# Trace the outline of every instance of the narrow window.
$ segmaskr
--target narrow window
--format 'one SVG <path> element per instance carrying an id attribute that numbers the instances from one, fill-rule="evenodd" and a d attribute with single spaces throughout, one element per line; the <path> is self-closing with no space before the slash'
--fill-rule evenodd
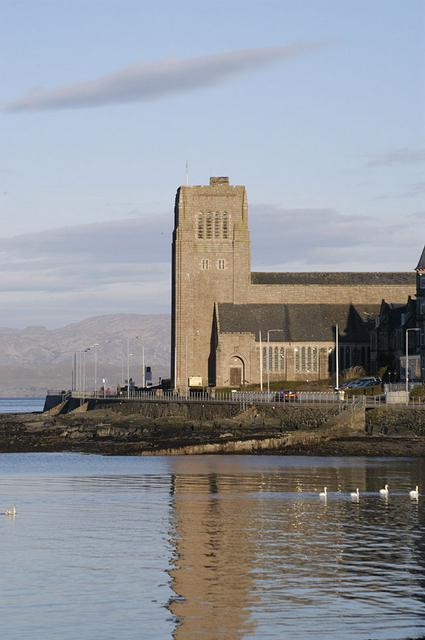
<path id="1" fill-rule="evenodd" d="M 201 266 L 202 270 L 208 270 L 209 268 L 209 259 L 202 259 L 201 262 Z"/>
<path id="2" fill-rule="evenodd" d="M 219 239 L 221 235 L 221 223 L 221 217 L 220 213 L 215 213 L 214 216 L 214 237 L 215 239 Z"/>
<path id="3" fill-rule="evenodd" d="M 277 347 L 275 347 L 274 352 L 274 370 L 275 372 L 279 371 L 279 348 Z"/>
<path id="4" fill-rule="evenodd" d="M 312 350 L 312 370 L 315 372 L 319 371 L 318 370 L 318 349 L 317 347 L 313 347 Z"/>
<path id="5" fill-rule="evenodd" d="M 300 350 L 299 348 L 295 348 L 295 368 L 298 373 L 300 370 Z"/>
<path id="6" fill-rule="evenodd" d="M 267 371 L 267 348 L 265 347 L 263 347 L 262 359 L 263 361 L 263 370 L 266 371 Z"/>
<path id="7" fill-rule="evenodd" d="M 198 227 L 197 231 L 198 239 L 203 239 L 204 237 L 204 216 L 201 212 L 198 216 Z"/>
<path id="8" fill-rule="evenodd" d="M 218 259 L 217 264 L 217 268 L 220 270 L 224 270 L 225 268 L 225 260 L 223 259 Z"/>
<path id="9" fill-rule="evenodd" d="M 211 239 L 212 237 L 212 231 L 213 215 L 212 213 L 208 213 L 206 217 L 206 239 Z"/>
<path id="10" fill-rule="evenodd" d="M 271 372 L 273 371 L 273 347 L 269 347 L 268 362 L 268 371 Z"/>
<path id="11" fill-rule="evenodd" d="M 306 349 L 307 348 L 303 347 L 301 349 L 301 371 L 305 371 L 306 369 Z"/>
<path id="12" fill-rule="evenodd" d="M 312 350 L 310 346 L 306 349 L 307 353 L 307 357 L 306 366 L 307 371 L 311 371 L 312 369 Z"/>
<path id="13" fill-rule="evenodd" d="M 282 346 L 280 349 L 279 368 L 280 371 L 284 371 L 285 369 L 285 350 Z"/>
<path id="14" fill-rule="evenodd" d="M 223 239 L 228 239 L 229 235 L 229 220 L 228 213 L 224 212 L 222 216 L 222 235 Z"/>

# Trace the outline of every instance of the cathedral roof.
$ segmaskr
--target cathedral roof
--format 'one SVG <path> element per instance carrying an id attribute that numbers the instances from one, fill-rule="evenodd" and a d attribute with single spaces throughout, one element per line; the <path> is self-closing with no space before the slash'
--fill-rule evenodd
<path id="1" fill-rule="evenodd" d="M 267 340 L 267 332 L 270 331 L 270 341 L 281 342 L 333 342 L 335 338 L 335 327 L 337 323 L 342 341 L 369 342 L 369 331 L 380 311 L 380 305 L 324 304 L 244 304 L 218 303 L 217 308 L 219 333 L 253 333 L 257 342 L 261 330 L 263 342 Z"/>
<path id="2" fill-rule="evenodd" d="M 421 270 L 419 271 L 425 270 L 425 245 L 417 266 L 416 269 L 417 270 Z"/>
<path id="3" fill-rule="evenodd" d="M 284 272 L 280 273 L 276 272 L 254 272 L 250 275 L 252 284 L 283 284 L 306 285 L 347 285 L 351 284 L 368 285 L 385 285 L 410 284 L 414 285 L 415 281 L 415 274 L 412 272 Z M 423 253 L 421 259 L 425 269 L 425 254 Z"/>

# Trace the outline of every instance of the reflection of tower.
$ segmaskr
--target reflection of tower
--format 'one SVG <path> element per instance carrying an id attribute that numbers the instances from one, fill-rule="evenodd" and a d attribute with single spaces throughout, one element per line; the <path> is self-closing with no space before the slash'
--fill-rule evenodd
<path id="1" fill-rule="evenodd" d="M 251 462 L 215 456 L 211 458 L 174 459 L 169 462 L 173 474 L 172 495 L 176 561 L 170 575 L 177 598 L 168 606 L 179 620 L 172 637 L 176 640 L 241 640 L 246 637 L 269 637 L 271 625 L 283 637 L 297 637 L 301 628 L 304 637 L 346 637 L 386 627 L 386 622 L 401 630 L 410 625 L 423 629 L 423 579 L 424 575 L 423 511 L 419 502 L 411 502 L 405 489 L 404 497 L 384 501 L 376 494 L 384 477 L 404 478 L 405 487 L 413 487 L 413 478 L 423 487 L 425 473 L 420 462 L 390 461 L 374 465 L 360 459 L 355 464 L 341 465 L 330 459 L 329 465 L 302 462 L 299 467 L 285 462 Z M 317 489 L 326 484 L 331 488 L 329 501 L 319 500 Z M 347 492 L 358 485 L 361 499 L 353 503 Z"/>
<path id="2" fill-rule="evenodd" d="M 253 587 L 253 579 L 251 573 L 255 544 L 250 541 L 245 512 L 240 509 L 240 492 L 228 493 L 221 491 L 221 477 L 213 473 L 207 476 L 176 475 L 174 481 L 176 548 L 176 566 L 170 573 L 173 580 L 173 589 L 180 598 L 170 603 L 170 609 L 180 622 L 174 633 L 175 640 L 240 640 L 254 627 L 248 608 L 248 599 Z"/>

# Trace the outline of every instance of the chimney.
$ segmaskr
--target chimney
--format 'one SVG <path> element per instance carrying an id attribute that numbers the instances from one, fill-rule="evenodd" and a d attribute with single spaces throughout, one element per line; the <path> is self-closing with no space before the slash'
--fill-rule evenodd
<path id="1" fill-rule="evenodd" d="M 210 186 L 229 185 L 229 177 L 210 177 Z"/>

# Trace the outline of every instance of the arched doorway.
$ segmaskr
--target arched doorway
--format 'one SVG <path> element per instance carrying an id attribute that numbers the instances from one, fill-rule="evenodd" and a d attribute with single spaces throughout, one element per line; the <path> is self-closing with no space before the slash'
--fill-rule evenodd
<path id="1" fill-rule="evenodd" d="M 245 377 L 244 373 L 244 362 L 240 357 L 236 356 L 232 356 L 230 359 L 229 368 L 229 382 L 231 387 L 239 387 L 243 385 Z"/>

